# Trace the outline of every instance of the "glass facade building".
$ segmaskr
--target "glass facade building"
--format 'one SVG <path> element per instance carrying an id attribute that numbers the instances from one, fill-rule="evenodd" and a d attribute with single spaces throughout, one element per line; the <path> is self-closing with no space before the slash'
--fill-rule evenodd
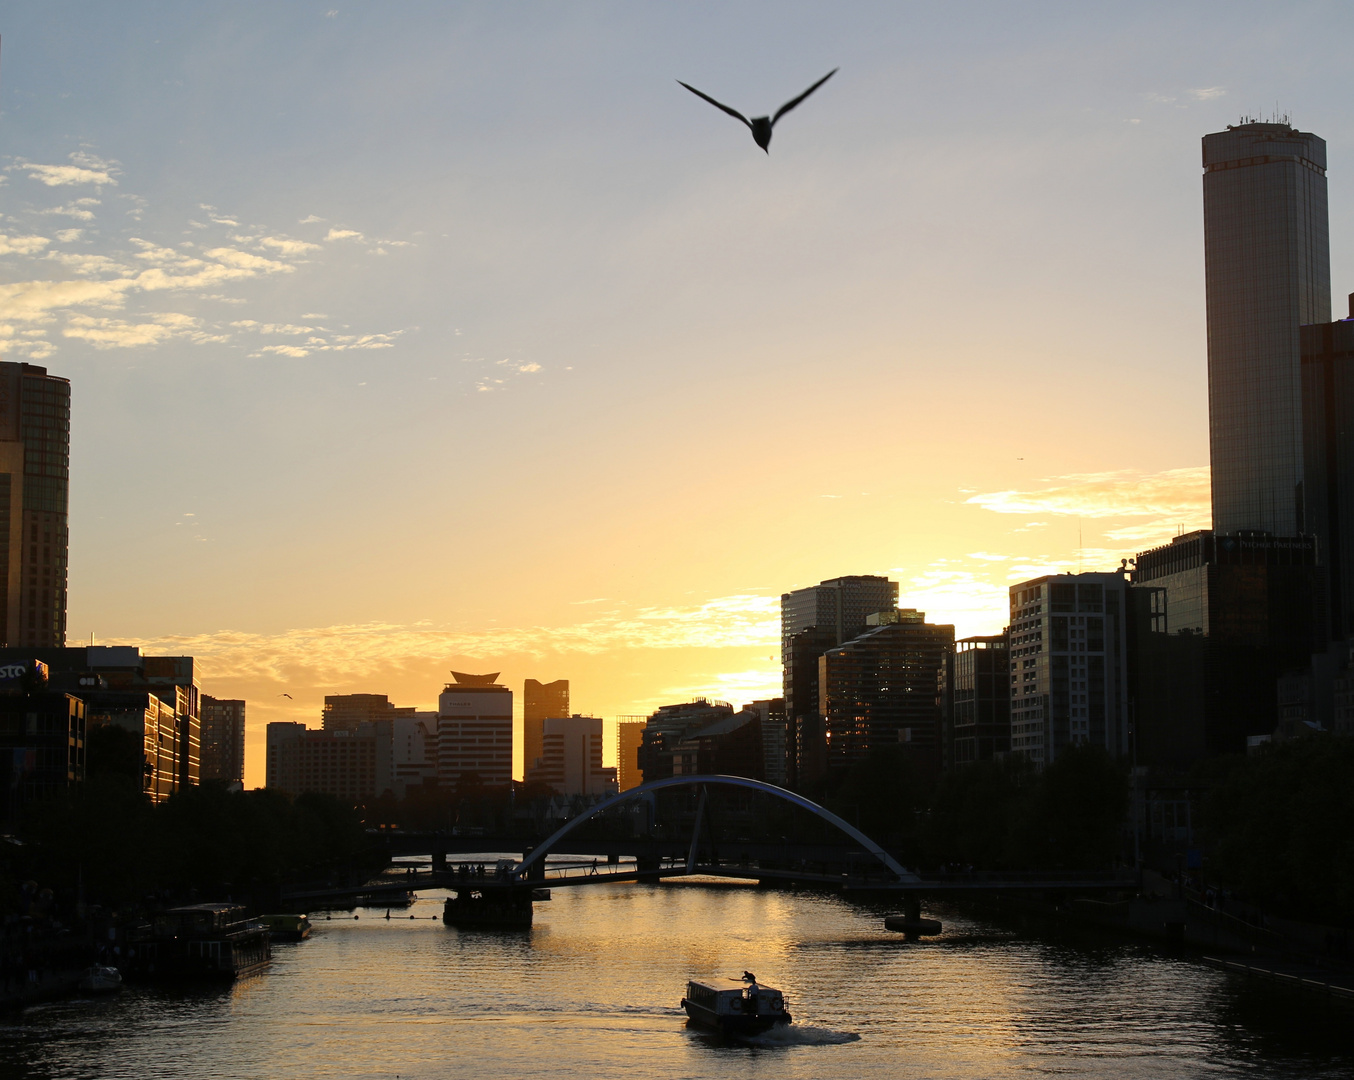
<path id="1" fill-rule="evenodd" d="M 1226 533 L 1259 530 L 1278 536 L 1295 536 L 1304 530 L 1304 474 L 1300 356 L 1300 326 L 1330 320 L 1330 279 L 1325 142 L 1284 123 L 1249 122 L 1203 137 L 1203 176 L 1213 520 L 1215 530 Z"/>

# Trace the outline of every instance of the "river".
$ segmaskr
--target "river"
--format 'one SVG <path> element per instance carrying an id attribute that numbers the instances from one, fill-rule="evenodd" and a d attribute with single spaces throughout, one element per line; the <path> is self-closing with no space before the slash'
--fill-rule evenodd
<path id="1" fill-rule="evenodd" d="M 1039 936 L 989 924 L 944 907 L 926 909 L 946 922 L 941 937 L 914 943 L 882 929 L 882 914 L 830 896 L 714 886 L 609 884 L 554 891 L 554 900 L 536 905 L 536 925 L 525 932 L 468 932 L 443 926 L 440 895 L 428 894 L 407 909 L 315 913 L 315 934 L 306 942 L 276 945 L 269 970 L 230 986 L 184 990 L 131 986 L 113 999 L 70 1001 L 33 1008 L 0 1027 L 0 1076 L 7 1078 L 195 1078 L 565 1078 L 822 1078 L 1163 1077 L 1354 1077 L 1354 1012 L 1221 973 L 1194 960 L 1135 943 Z M 784 992 L 797 1023 L 777 1033 L 730 1045 L 686 1025 L 678 1004 L 689 976 L 741 974 L 746 969 Z"/>

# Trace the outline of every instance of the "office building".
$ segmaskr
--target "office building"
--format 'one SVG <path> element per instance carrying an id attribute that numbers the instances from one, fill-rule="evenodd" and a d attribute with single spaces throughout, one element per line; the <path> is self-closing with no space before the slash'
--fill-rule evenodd
<path id="1" fill-rule="evenodd" d="M 691 702 L 662 706 L 646 720 L 637 756 L 644 783 L 677 775 L 674 764 L 674 758 L 681 743 L 698 731 L 733 716 L 735 711 L 728 703 L 699 698 Z"/>
<path id="2" fill-rule="evenodd" d="M 760 740 L 762 752 L 762 764 L 759 778 L 768 783 L 784 787 L 787 781 L 789 738 L 785 700 L 781 698 L 753 701 L 744 710 L 756 713 L 760 730 Z"/>
<path id="3" fill-rule="evenodd" d="M 401 715 L 387 721 L 391 730 L 392 748 L 391 766 L 392 770 L 391 788 L 396 799 L 404 799 L 410 791 L 437 785 L 437 748 L 438 712 L 411 710 L 412 715 Z"/>
<path id="4" fill-rule="evenodd" d="M 603 768 L 603 721 L 599 718 L 574 715 L 570 717 L 549 717 L 542 721 L 542 752 L 526 775 L 527 782 L 544 784 L 559 795 L 613 795 L 617 789 L 616 768 Z"/>
<path id="5" fill-rule="evenodd" d="M 1354 295 L 1350 297 L 1350 319 L 1303 327 L 1301 331 L 1306 531 L 1317 537 L 1319 557 L 1326 569 L 1327 601 L 1331 637 L 1338 640 L 1354 637 L 1354 438 L 1354 348 Z"/>
<path id="6" fill-rule="evenodd" d="M 569 682 L 566 678 L 545 684 L 535 679 L 527 679 L 524 684 L 523 699 L 523 732 L 524 776 L 529 773 L 543 753 L 543 722 L 549 718 L 565 718 L 570 716 Z"/>
<path id="7" fill-rule="evenodd" d="M 1261 534 L 1228 535 L 1202 530 L 1175 538 L 1170 544 L 1137 555 L 1132 586 L 1148 613 L 1138 621 L 1147 631 L 1137 633 L 1139 761 L 1183 768 L 1200 754 L 1244 753 L 1247 738 L 1272 734 L 1278 721 L 1278 681 L 1286 674 L 1307 669 L 1312 655 L 1327 649 L 1325 572 L 1318 564 L 1318 543 L 1312 536 L 1274 537 Z"/>
<path id="8" fill-rule="evenodd" d="M 961 767 L 974 762 L 998 760 L 1010 750 L 1010 657 L 1007 635 L 975 636 L 956 641 L 954 650 L 946 656 L 939 688 L 946 767 Z"/>
<path id="9" fill-rule="evenodd" d="M 439 698 L 437 744 L 437 773 L 439 785 L 453 788 L 464 778 L 474 777 L 483 786 L 508 788 L 512 779 L 513 726 L 511 690 L 497 683 L 498 673 L 478 675 L 452 671 L 455 682 L 447 684 Z"/>
<path id="10" fill-rule="evenodd" d="M 44 367 L 3 361 L 0 365 L 0 547 L 7 571 L 0 581 L 0 646 L 52 648 L 65 645 L 67 588 L 70 407 L 70 381 L 49 375 Z"/>
<path id="11" fill-rule="evenodd" d="M 673 747 L 672 760 L 673 776 L 728 775 L 764 780 L 764 757 L 762 743 L 762 716 L 758 710 L 750 707 L 735 713 L 730 711 L 683 736 Z"/>
<path id="12" fill-rule="evenodd" d="M 237 699 L 219 699 L 203 694 L 200 700 L 201 726 L 201 748 L 200 771 L 201 779 L 244 784 L 246 701 Z"/>
<path id="13" fill-rule="evenodd" d="M 84 703 L 76 697 L 48 688 L 46 666 L 39 661 L 5 663 L 0 669 L 0 822 L 11 826 L 19 822 L 30 805 L 61 795 L 84 780 L 86 719 Z"/>
<path id="14" fill-rule="evenodd" d="M 638 786 L 644 781 L 639 764 L 639 751 L 643 738 L 646 718 L 641 716 L 619 716 L 617 720 L 617 769 L 618 791 L 625 791 Z"/>
<path id="15" fill-rule="evenodd" d="M 312 793 L 325 794 L 355 804 L 369 802 L 388 791 L 392 754 L 390 725 L 366 723 L 355 729 L 316 730 L 294 722 L 268 723 L 266 751 L 266 787 L 293 795 Z"/>
<path id="16" fill-rule="evenodd" d="M 47 666 L 51 688 L 74 695 L 88 704 L 87 720 L 91 726 L 111 719 L 144 737 L 146 749 L 147 790 L 155 798 L 167 798 L 172 791 L 199 783 L 201 744 L 201 698 L 194 657 L 143 657 L 135 646 L 90 646 L 65 648 L 0 648 L 0 665 L 40 660 Z M 172 769 L 172 781 L 164 773 Z"/>
<path id="17" fill-rule="evenodd" d="M 938 769 L 941 763 L 940 715 L 937 700 L 939 673 L 954 642 L 954 626 L 927 624 L 923 613 L 910 608 L 873 614 L 865 630 L 840 646 L 827 650 L 819 659 L 820 714 L 823 720 L 826 761 L 829 771 L 845 768 L 862 761 L 874 748 L 903 744 L 929 766 Z"/>
<path id="18" fill-rule="evenodd" d="M 1010 668 L 1011 752 L 1022 755 L 1041 768 L 1054 762 L 1065 748 L 1084 745 L 1099 746 L 1118 757 L 1131 752 L 1128 698 L 1128 666 L 1126 621 L 1128 584 L 1121 574 L 1087 573 L 1072 575 L 1049 575 L 1010 587 Z"/>
<path id="19" fill-rule="evenodd" d="M 1294 536 L 1306 531 L 1300 326 L 1330 322 L 1330 284 L 1325 142 L 1286 123 L 1247 122 L 1203 137 L 1203 175 L 1213 527 L 1221 534 L 1261 530 L 1275 536 Z"/>
<path id="20" fill-rule="evenodd" d="M 397 717 L 412 717 L 416 710 L 412 707 L 395 707 L 384 694 L 347 694 L 343 695 L 325 695 L 322 714 L 322 726 L 324 730 L 340 730 L 355 731 L 361 724 L 393 720 Z"/>
<path id="21" fill-rule="evenodd" d="M 826 765 L 823 719 L 820 714 L 819 659 L 825 651 L 854 637 L 864 629 L 870 614 L 897 608 L 898 584 L 876 575 L 852 575 L 826 580 L 817 585 L 781 594 L 781 637 L 782 685 L 786 717 L 786 784 L 793 788 L 812 787 L 824 778 Z"/>

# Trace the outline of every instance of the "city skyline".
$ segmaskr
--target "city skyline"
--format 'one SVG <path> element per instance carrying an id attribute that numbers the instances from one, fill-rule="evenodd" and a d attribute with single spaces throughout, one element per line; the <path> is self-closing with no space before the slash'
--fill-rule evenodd
<path id="1" fill-rule="evenodd" d="M 29 4 L 3 30 L 3 360 L 41 364 L 74 384 L 69 637 L 198 658 L 213 694 L 250 701 L 248 784 L 262 783 L 262 726 L 275 719 L 314 723 L 326 694 L 381 691 L 400 703 L 430 709 L 450 667 L 503 670 L 504 684 L 568 677 L 578 709 L 612 718 L 704 693 L 741 703 L 777 692 L 780 593 L 841 574 L 882 574 L 900 582 L 900 600 L 965 636 L 1001 630 L 1011 581 L 1099 569 L 1209 522 L 1199 139 L 1277 97 L 1329 145 L 1333 291 L 1350 291 L 1353 133 L 1338 109 L 1348 79 L 1338 62 L 1276 66 L 1274 35 L 1331 50 L 1340 36 L 1314 6 L 1257 35 L 1162 7 L 1090 22 L 1047 7 L 1038 19 L 903 17 L 872 6 L 841 17 L 793 7 L 753 66 L 709 40 L 737 38 L 757 8 L 685 23 L 649 8 L 617 18 L 540 12 L 535 27 L 419 10 L 379 26 L 363 12 L 256 14 L 266 42 L 231 20 L 137 6 L 122 26 Z M 768 162 L 689 103 L 668 75 L 742 101 L 831 54 L 842 71 Z M 466 66 L 430 89 L 391 76 L 426 50 L 451 50 Z M 562 78 L 559 41 L 578 45 L 593 76 Z M 828 428 L 852 433 L 825 451 L 796 437 Z M 989 106 L 1013 87 L 1024 100 L 1018 112 Z M 475 51 L 503 62 L 495 74 L 469 59 Z M 1050 75 L 1048 53 L 1079 57 Z"/>

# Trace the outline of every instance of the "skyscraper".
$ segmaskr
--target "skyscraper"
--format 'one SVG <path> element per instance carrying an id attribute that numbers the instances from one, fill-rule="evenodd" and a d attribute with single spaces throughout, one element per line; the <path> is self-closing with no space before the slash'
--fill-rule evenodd
<path id="1" fill-rule="evenodd" d="M 1300 326 L 1330 321 L 1330 283 L 1325 142 L 1286 123 L 1248 122 L 1203 137 L 1203 169 L 1213 526 L 1220 534 L 1256 530 L 1292 537 L 1304 531 L 1304 473 Z"/>
<path id="2" fill-rule="evenodd" d="M 452 671 L 455 682 L 447 685 L 439 697 L 437 747 L 437 776 L 440 784 L 454 788 L 463 777 L 472 774 L 486 787 L 507 787 L 511 784 L 512 761 L 512 691 L 497 683 L 498 673 L 479 675 Z"/>
<path id="3" fill-rule="evenodd" d="M 524 685 L 524 716 L 523 737 L 524 759 L 523 768 L 525 776 L 529 774 L 543 754 L 543 725 L 545 720 L 551 718 L 566 718 L 570 716 L 569 682 L 566 678 L 546 684 L 534 679 L 526 679 Z"/>
<path id="4" fill-rule="evenodd" d="M 65 644 L 67 597 L 70 381 L 48 375 L 45 367 L 5 362 L 0 363 L 0 550 L 7 572 L 0 580 L 0 645 L 32 647 L 59 647 Z"/>
<path id="5" fill-rule="evenodd" d="M 203 694 L 200 698 L 201 738 L 200 775 L 202 780 L 210 779 L 244 783 L 246 701 L 238 699 L 219 699 Z"/>

